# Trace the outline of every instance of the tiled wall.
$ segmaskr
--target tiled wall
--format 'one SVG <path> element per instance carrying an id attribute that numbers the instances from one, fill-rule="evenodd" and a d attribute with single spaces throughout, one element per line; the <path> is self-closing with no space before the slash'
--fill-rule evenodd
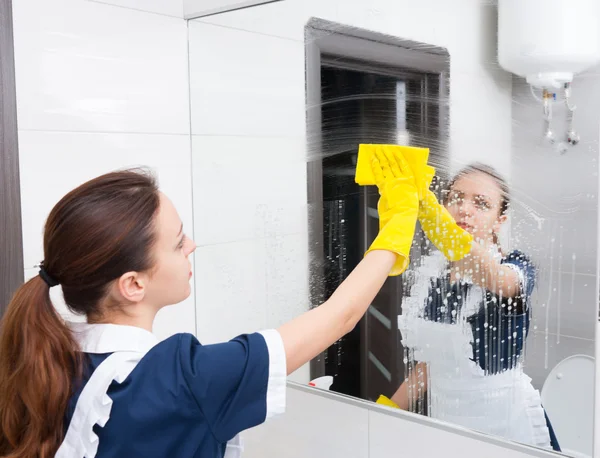
<path id="1" fill-rule="evenodd" d="M 600 103 L 600 79 L 597 68 L 575 78 L 573 85 L 573 105 L 577 106 L 574 126 L 581 136 L 581 143 L 563 155 L 540 141 L 543 131 L 541 102 L 536 101 L 523 80 L 515 78 L 513 89 L 513 132 L 512 187 L 514 203 L 513 238 L 516 247 L 528 252 L 539 266 L 539 277 L 533 305 L 534 316 L 532 333 L 528 341 L 526 372 L 533 380 L 536 387 L 541 388 L 549 371 L 564 358 L 577 354 L 594 355 L 594 343 L 598 301 L 596 278 L 597 273 L 598 207 L 598 144 L 600 133 L 597 108 Z M 557 138 L 561 139 L 565 129 L 565 108 L 557 103 L 554 107 L 556 119 L 553 130 Z"/>
<path id="2" fill-rule="evenodd" d="M 272 0 L 182 0 L 183 4 L 184 18 L 196 18 L 202 16 L 226 12 L 234 9 L 245 8 L 271 2 Z"/>
<path id="3" fill-rule="evenodd" d="M 36 274 L 34 266 L 42 260 L 41 236 L 44 220 L 51 208 L 66 192 L 89 178 L 114 169 L 143 164 L 152 167 L 158 175 L 162 188 L 174 201 L 188 231 L 193 232 L 189 122 L 187 47 L 187 27 L 183 19 L 172 17 L 179 14 L 173 0 L 136 1 L 132 0 L 113 0 L 101 3 L 84 0 L 18 0 L 13 3 L 24 246 L 26 278 Z M 164 337 L 178 331 L 195 331 L 194 294 L 188 300 L 162 312 L 156 324 L 157 335 Z M 153 12 L 139 11 L 145 8 Z"/>
<path id="4" fill-rule="evenodd" d="M 294 387 L 288 388 L 286 414 L 242 434 L 245 446 L 244 458 L 302 458 L 306 457 L 327 458 L 357 458 L 424 457 L 462 458 L 473 457 L 500 458 L 552 457 L 556 455 L 531 448 L 525 448 L 503 443 L 499 439 L 489 438 L 459 429 L 436 425 L 415 414 L 401 413 L 387 414 L 380 406 L 352 401 L 341 402 L 330 395 L 318 395 Z"/>

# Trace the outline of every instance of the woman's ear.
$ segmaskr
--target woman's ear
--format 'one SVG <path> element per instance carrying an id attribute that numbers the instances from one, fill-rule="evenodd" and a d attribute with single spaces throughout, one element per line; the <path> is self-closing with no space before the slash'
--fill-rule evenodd
<path id="1" fill-rule="evenodd" d="M 115 291 L 122 300 L 131 303 L 136 303 L 141 302 L 144 298 L 146 290 L 146 279 L 144 275 L 136 272 L 127 272 L 117 279 L 115 285 Z"/>

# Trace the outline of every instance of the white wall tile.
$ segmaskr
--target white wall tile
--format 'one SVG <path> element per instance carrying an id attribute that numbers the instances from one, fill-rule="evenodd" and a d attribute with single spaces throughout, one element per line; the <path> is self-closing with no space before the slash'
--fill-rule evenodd
<path id="1" fill-rule="evenodd" d="M 192 280 L 191 294 L 187 299 L 179 303 L 164 308 L 160 310 L 155 319 L 153 329 L 153 333 L 161 340 L 165 339 L 177 333 L 190 333 L 196 335 L 196 331 L 195 314 L 196 314 L 194 292 L 195 287 Z"/>
<path id="2" fill-rule="evenodd" d="M 276 418 L 263 425 L 242 433 L 245 444 L 244 456 L 248 458 L 304 458 L 308 457 L 329 458 L 368 458 L 368 412 L 361 408 L 300 391 L 287 388 L 287 405 L 285 415 Z"/>
<path id="3" fill-rule="evenodd" d="M 547 328 L 549 333 L 594 340 L 598 301 L 598 293 L 595 276 L 563 272 L 562 274 L 555 269 L 552 273 L 552 279 L 548 271 L 540 281 L 542 286 L 533 295 L 533 311 L 532 328 L 540 332 L 545 332 Z"/>
<path id="4" fill-rule="evenodd" d="M 305 114 L 304 43 L 196 22 L 191 22 L 189 26 L 192 115 L 192 134 L 197 135 L 236 135 L 303 138 L 305 134 Z"/>
<path id="5" fill-rule="evenodd" d="M 207 344 L 226 341 L 238 335 L 277 327 L 301 314 L 309 309 L 308 292 L 308 263 L 306 233 L 281 237 L 255 239 L 200 247 L 196 250 L 196 271 L 195 276 L 196 306 L 198 337 L 203 344 Z M 289 376 L 289 380 L 305 384 L 310 381 L 310 369 L 307 363 Z"/>
<path id="6" fill-rule="evenodd" d="M 21 131 L 19 135 L 21 186 L 25 267 L 31 268 L 43 259 L 42 237 L 45 220 L 52 207 L 66 193 L 85 181 L 103 173 L 118 169 L 135 166 L 143 166 L 151 168 L 157 176 L 161 188 L 174 203 L 189 234 L 193 235 L 193 229 L 189 141 L 189 137 L 185 135 L 153 135 L 74 133 Z M 155 323 L 155 332 L 161 339 L 178 332 L 195 332 L 195 308 L 193 294 L 185 301 L 161 311 Z M 63 301 L 60 294 L 56 299 Z"/>
<path id="7" fill-rule="evenodd" d="M 154 13 L 181 18 L 183 18 L 183 0 L 88 0 L 112 5 L 142 11 Z"/>
<path id="8" fill-rule="evenodd" d="M 266 328 L 266 289 L 264 240 L 256 240 L 201 247 L 196 250 L 196 270 L 195 277 L 198 339 L 204 344 L 226 341 L 244 333 L 260 331 Z"/>
<path id="9" fill-rule="evenodd" d="M 309 295 L 309 282 L 308 267 L 309 263 L 308 250 L 308 233 L 299 234 L 265 239 L 266 269 L 266 286 L 267 326 L 276 328 L 309 310 L 310 306 Z"/>
<path id="10" fill-rule="evenodd" d="M 272 237 L 264 239 L 265 252 L 267 257 L 266 268 L 266 322 L 268 328 L 277 328 L 287 322 L 308 311 L 310 307 L 308 269 L 309 263 L 308 248 L 308 232 L 298 234 Z M 310 381 L 310 365 L 308 363 L 290 375 L 289 380 L 299 383 L 306 384 Z"/>
<path id="11" fill-rule="evenodd" d="M 74 133 L 20 131 L 19 136 L 22 212 L 23 218 L 24 262 L 26 267 L 32 267 L 42 260 L 42 237 L 44 221 L 51 209 L 62 196 L 80 184 L 98 175 L 118 169 L 137 166 L 148 166 L 157 174 L 161 188 L 171 199 L 177 208 L 189 234 L 193 233 L 189 139 L 186 135 L 153 135 Z"/>
<path id="12" fill-rule="evenodd" d="M 202 15 L 209 15 L 226 12 L 242 8 L 248 8 L 257 6 L 271 1 L 273 0 L 184 0 L 184 5 L 185 17 L 198 17 Z"/>
<path id="13" fill-rule="evenodd" d="M 568 357 L 579 354 L 594 356 L 595 346 L 595 340 L 582 339 L 568 336 L 560 336 L 555 334 L 547 333 L 541 328 L 536 330 L 532 330 L 527 340 L 525 365 L 523 370 L 528 376 L 532 378 L 532 383 L 536 389 L 541 389 L 549 373 L 559 362 Z"/>
<path id="14" fill-rule="evenodd" d="M 595 275 L 597 270 L 597 216 L 598 209 L 595 203 L 580 202 L 569 209 L 552 203 L 543 197 L 547 184 L 537 188 L 528 187 L 526 192 L 521 183 L 515 183 L 514 188 L 517 195 L 513 197 L 513 212 L 511 232 L 511 241 L 520 249 L 530 256 L 539 267 L 540 273 L 548 275 L 551 269 L 555 276 L 559 271 Z M 570 199 L 565 195 L 565 200 Z M 542 288 L 548 288 L 547 284 Z"/>
<path id="15" fill-rule="evenodd" d="M 458 427 L 456 432 L 423 425 L 412 421 L 408 415 L 404 418 L 400 418 L 373 411 L 369 415 L 369 458 L 387 458 L 391 456 L 422 457 L 462 458 L 469 457 L 504 458 L 524 458 L 530 456 L 546 456 L 551 457 L 555 454 L 539 452 L 530 454 L 525 448 L 521 451 L 509 449 L 503 446 L 466 437 L 460 433 Z"/>
<path id="16" fill-rule="evenodd" d="M 467 0 L 458 0 L 450 5 L 436 0 L 427 0 L 417 3 L 406 0 L 391 1 L 387 0 L 329 0 L 325 2 L 320 0 L 286 0 L 261 6 L 198 19 L 192 22 L 202 22 L 300 41 L 304 41 L 304 26 L 313 17 L 351 26 L 364 28 L 404 38 L 423 41 L 436 45 L 451 46 L 455 43 L 459 44 L 461 34 L 468 35 L 488 32 L 478 24 L 480 17 L 487 9 L 480 3 L 475 5 Z M 481 49 L 482 43 L 464 41 L 462 50 Z M 450 22 L 443 19 L 459 8 L 463 14 L 455 19 L 459 22 Z M 422 22 L 413 20 L 416 17 L 427 17 L 429 26 L 424 27 Z M 449 33 L 458 30 L 462 33 L 453 36 Z"/>
<path id="17" fill-rule="evenodd" d="M 193 136 L 193 183 L 195 218 L 195 241 L 200 246 L 243 240 L 306 232 L 307 228 L 306 180 L 306 163 L 304 157 L 304 143 L 297 139 L 247 137 Z"/>
<path id="18" fill-rule="evenodd" d="M 186 23 L 182 20 L 83 0 L 22 0 L 13 3 L 18 115 L 19 129 L 24 130 L 167 133 L 185 134 L 189 132 L 187 45 Z"/>
<path id="19" fill-rule="evenodd" d="M 243 30 L 300 41 L 304 41 L 304 27 L 311 16 L 322 18 L 334 17 L 338 7 L 335 1 L 293 0 L 285 0 L 281 2 L 275 2 L 257 7 L 244 9 L 193 20 L 193 23 L 202 22 Z M 275 16 L 279 20 L 272 20 Z"/>
<path id="20" fill-rule="evenodd" d="M 192 283 L 192 291 L 190 297 L 182 302 L 162 309 L 158 314 L 154 323 L 153 333 L 161 340 L 165 339 L 176 333 L 187 332 L 195 334 L 195 324 L 194 317 L 195 313 L 194 294 L 194 286 Z M 67 321 L 80 322 L 86 322 L 86 317 L 81 315 L 77 315 L 70 312 L 65 303 L 60 286 L 50 289 L 51 300 L 60 315 Z M 24 270 L 25 282 L 37 275 L 40 269 L 34 268 Z"/>
<path id="21" fill-rule="evenodd" d="M 306 363 L 306 364 L 302 366 L 294 372 L 288 376 L 288 380 L 300 384 L 306 385 L 311 381 L 310 372 L 310 363 Z"/>

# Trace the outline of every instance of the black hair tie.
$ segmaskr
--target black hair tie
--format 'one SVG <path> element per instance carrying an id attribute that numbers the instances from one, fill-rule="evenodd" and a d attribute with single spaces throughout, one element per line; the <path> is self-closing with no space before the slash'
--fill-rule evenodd
<path id="1" fill-rule="evenodd" d="M 42 262 L 40 266 L 39 275 L 49 287 L 50 288 L 59 285 L 59 282 L 50 275 L 45 269 Z"/>

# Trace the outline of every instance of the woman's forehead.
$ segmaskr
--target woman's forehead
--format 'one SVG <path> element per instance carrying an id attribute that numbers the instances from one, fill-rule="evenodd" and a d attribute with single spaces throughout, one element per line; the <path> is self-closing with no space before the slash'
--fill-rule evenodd
<path id="1" fill-rule="evenodd" d="M 169 198 L 165 194 L 161 193 L 160 196 L 160 205 L 157 220 L 159 231 L 166 236 L 176 237 L 180 231 L 181 223 L 177 210 Z"/>
<path id="2" fill-rule="evenodd" d="M 454 182 L 451 189 L 454 191 L 459 191 L 464 194 L 486 196 L 496 199 L 500 199 L 502 191 L 495 179 L 487 174 L 479 172 L 473 172 L 468 174 L 467 174 L 460 177 Z"/>

